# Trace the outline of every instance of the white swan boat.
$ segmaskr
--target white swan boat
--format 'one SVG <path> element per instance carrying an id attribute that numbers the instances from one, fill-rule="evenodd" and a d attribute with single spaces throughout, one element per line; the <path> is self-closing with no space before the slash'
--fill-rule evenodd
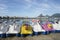
<path id="1" fill-rule="evenodd" d="M 6 37 L 6 33 L 8 29 L 8 26 L 5 24 L 0 24 L 0 37 Z"/>
<path id="2" fill-rule="evenodd" d="M 45 29 L 44 31 L 38 21 L 34 21 L 32 24 L 33 30 L 35 35 L 36 35 L 40 32 L 45 32 Z"/>
<path id="3" fill-rule="evenodd" d="M 12 36 L 12 35 L 16 36 L 16 33 L 17 35 L 20 31 L 20 26 L 18 24 L 12 23 L 14 24 L 10 24 L 9 27 L 10 27 L 8 31 L 6 33 L 7 36 Z"/>
<path id="4" fill-rule="evenodd" d="M 60 21 L 57 22 L 56 21 L 53 25 L 52 23 L 54 30 L 54 32 L 60 32 Z"/>

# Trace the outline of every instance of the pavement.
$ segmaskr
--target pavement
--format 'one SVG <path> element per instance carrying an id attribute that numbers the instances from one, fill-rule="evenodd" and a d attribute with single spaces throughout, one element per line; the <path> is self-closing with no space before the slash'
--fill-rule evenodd
<path id="1" fill-rule="evenodd" d="M 52 34 L 44 35 L 33 36 L 21 37 L 10 37 L 4 38 L 0 38 L 0 40 L 60 40 L 60 33 L 50 33 Z"/>

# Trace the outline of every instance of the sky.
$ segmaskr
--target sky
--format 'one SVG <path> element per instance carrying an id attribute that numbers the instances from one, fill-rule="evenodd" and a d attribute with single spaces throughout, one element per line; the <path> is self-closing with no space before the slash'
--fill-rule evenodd
<path id="1" fill-rule="evenodd" d="M 0 0 L 0 16 L 14 16 L 27 17 L 25 16 L 30 17 L 36 17 L 40 15 L 40 14 L 47 15 L 51 15 L 55 13 L 60 13 L 60 0 Z"/>

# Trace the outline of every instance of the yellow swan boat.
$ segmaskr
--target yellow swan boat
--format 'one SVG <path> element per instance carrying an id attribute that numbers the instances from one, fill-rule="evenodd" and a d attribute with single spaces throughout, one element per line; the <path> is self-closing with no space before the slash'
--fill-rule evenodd
<path id="1" fill-rule="evenodd" d="M 27 24 L 23 24 L 21 27 L 21 31 L 20 29 L 21 32 L 19 33 L 24 34 L 32 34 L 33 33 L 31 25 Z"/>

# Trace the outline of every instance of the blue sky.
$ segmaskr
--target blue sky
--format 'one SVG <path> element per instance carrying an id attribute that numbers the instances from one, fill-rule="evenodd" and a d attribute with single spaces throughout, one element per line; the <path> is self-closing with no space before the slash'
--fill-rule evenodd
<path id="1" fill-rule="evenodd" d="M 46 14 L 51 15 L 55 13 L 60 13 L 60 0 L 0 0 L 0 16 L 4 16 L 8 15 L 9 16 L 17 16 L 26 17 L 24 16 L 32 17 L 36 17 L 40 14 L 46 15 L 48 15 Z"/>

